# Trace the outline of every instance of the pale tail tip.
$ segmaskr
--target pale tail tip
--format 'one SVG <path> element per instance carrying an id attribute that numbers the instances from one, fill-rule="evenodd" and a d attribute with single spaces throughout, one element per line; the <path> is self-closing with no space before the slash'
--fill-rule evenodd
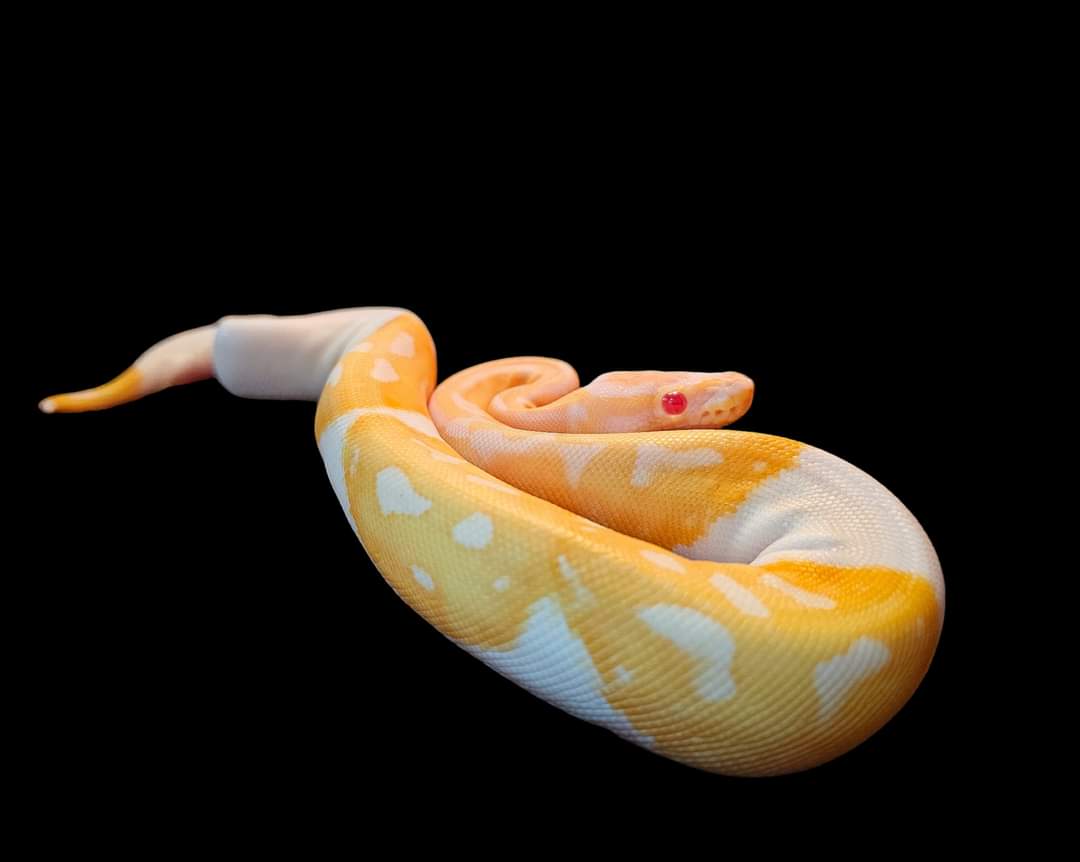
<path id="1" fill-rule="evenodd" d="M 54 395 L 46 398 L 39 402 L 38 407 L 43 413 L 74 413 L 105 409 L 139 398 L 143 393 L 142 375 L 138 369 L 132 367 L 104 385 L 90 389 Z"/>

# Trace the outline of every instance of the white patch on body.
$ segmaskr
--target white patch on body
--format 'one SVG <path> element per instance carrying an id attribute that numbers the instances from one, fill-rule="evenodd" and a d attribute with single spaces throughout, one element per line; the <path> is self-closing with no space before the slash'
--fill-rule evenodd
<path id="1" fill-rule="evenodd" d="M 350 410 L 336 418 L 326 426 L 318 440 L 318 447 L 335 494 L 353 530 L 357 533 L 357 526 L 351 512 L 345 473 L 344 450 L 346 434 L 356 418 L 358 410 Z M 350 458 L 350 470 L 358 457 L 357 450 L 353 448 Z"/>
<path id="2" fill-rule="evenodd" d="M 836 608 L 836 602 L 828 597 L 802 589 L 773 574 L 769 573 L 759 577 L 762 583 L 783 593 L 802 606 L 810 608 L 830 610 Z"/>
<path id="3" fill-rule="evenodd" d="M 365 408 L 358 408 L 350 412 L 358 416 L 369 415 L 389 416 L 400 421 L 414 430 L 441 441 L 442 439 L 430 418 L 422 413 L 398 408 L 382 407 L 369 407 Z"/>
<path id="4" fill-rule="evenodd" d="M 533 452 L 556 441 L 558 435 L 542 432 L 537 433 L 511 432 L 506 431 L 503 426 L 494 424 L 486 414 L 481 423 L 474 419 L 455 419 L 445 425 L 447 437 L 474 454 L 476 462 L 486 463 L 500 456 L 526 454 Z"/>
<path id="5" fill-rule="evenodd" d="M 242 397 L 284 399 L 317 400 L 323 391 L 333 366 L 354 344 L 368 337 L 403 313 L 403 309 L 381 308 L 349 309 L 290 317 L 276 317 L 265 315 L 223 317 L 215 327 L 205 327 L 174 337 L 169 343 L 183 345 L 193 338 L 212 349 L 214 377 L 229 391 Z M 134 363 L 151 383 L 157 363 L 154 357 L 168 358 L 173 352 L 153 350 Z"/>
<path id="6" fill-rule="evenodd" d="M 586 425 L 588 418 L 588 411 L 585 405 L 578 403 L 571 404 L 567 411 L 567 418 L 568 426 L 570 431 L 578 431 Z"/>
<path id="7" fill-rule="evenodd" d="M 412 335 L 406 332 L 400 332 L 393 340 L 390 345 L 390 352 L 398 356 L 409 358 L 415 357 L 415 344 Z"/>
<path id="8" fill-rule="evenodd" d="M 614 671 L 617 682 L 621 685 L 625 685 L 631 682 L 633 678 L 633 673 L 621 665 L 615 667 Z"/>
<path id="9" fill-rule="evenodd" d="M 817 664 L 814 671 L 814 686 L 819 698 L 819 717 L 823 719 L 831 718 L 837 712 L 854 685 L 882 669 L 888 662 L 891 656 L 890 649 L 881 641 L 864 636 L 857 639 L 847 652 Z"/>
<path id="10" fill-rule="evenodd" d="M 558 451 L 564 462 L 568 483 L 572 488 L 576 488 L 580 481 L 584 470 L 591 460 L 605 448 L 602 444 L 563 444 L 558 446 Z"/>
<path id="11" fill-rule="evenodd" d="M 544 597 L 529 607 L 530 614 L 523 630 L 512 646 L 505 650 L 488 650 L 466 645 L 465 649 L 494 669 L 535 695 L 560 708 L 575 717 L 600 725 L 629 740 L 646 747 L 654 745 L 654 738 L 637 730 L 623 712 L 612 707 L 602 695 L 603 680 L 582 640 L 570 629 L 558 603 L 550 597 Z"/>
<path id="12" fill-rule="evenodd" d="M 383 514 L 403 514 L 417 516 L 423 514 L 432 506 L 432 502 L 415 491 L 407 475 L 398 467 L 386 467 L 376 475 L 376 494 Z"/>
<path id="13" fill-rule="evenodd" d="M 732 578 L 722 573 L 715 573 L 710 579 L 710 583 L 715 587 L 739 610 L 746 614 L 762 618 L 767 617 L 771 614 L 768 609 L 753 592 Z"/>
<path id="14" fill-rule="evenodd" d="M 655 381 L 646 380 L 636 383 L 629 382 L 605 375 L 601 375 L 585 387 L 588 394 L 598 398 L 627 398 L 650 394 L 657 390 L 657 385 Z"/>
<path id="15" fill-rule="evenodd" d="M 374 346 L 372 342 L 364 341 L 352 348 L 349 352 L 359 352 L 364 353 L 373 351 Z"/>
<path id="16" fill-rule="evenodd" d="M 710 466 L 724 462 L 721 453 L 709 448 L 699 448 L 681 451 L 670 449 L 664 446 L 648 444 L 637 447 L 637 455 L 631 484 L 636 487 L 644 487 L 650 484 L 655 473 L 659 471 L 671 471 L 686 470 Z"/>
<path id="17" fill-rule="evenodd" d="M 649 549 L 644 549 L 640 551 L 641 556 L 655 564 L 662 567 L 681 574 L 686 574 L 686 567 L 679 561 L 669 554 Z"/>
<path id="18" fill-rule="evenodd" d="M 398 308 L 388 308 L 372 307 L 354 310 L 361 313 L 362 321 L 359 327 L 351 332 L 343 352 L 351 352 L 355 350 L 367 352 L 373 349 L 373 344 L 367 339 L 388 323 L 402 314 L 405 310 Z"/>
<path id="19" fill-rule="evenodd" d="M 493 525 L 489 515 L 477 512 L 462 520 L 453 527 L 452 534 L 455 542 L 466 547 L 476 549 L 483 549 L 489 545 L 493 537 Z"/>
<path id="20" fill-rule="evenodd" d="M 343 370 L 341 362 L 337 362 L 331 370 L 327 378 L 326 385 L 332 386 L 333 385 L 337 385 L 340 380 Z"/>
<path id="21" fill-rule="evenodd" d="M 428 591 L 435 591 L 435 583 L 429 574 L 416 565 L 411 565 L 411 570 L 415 580 Z"/>
<path id="22" fill-rule="evenodd" d="M 498 592 L 505 592 L 511 585 L 511 580 L 508 576 L 503 576 L 493 581 L 492 586 Z"/>
<path id="23" fill-rule="evenodd" d="M 637 415 L 621 415 L 615 414 L 601 418 L 599 423 L 600 433 L 628 433 L 639 432 L 643 430 L 643 421 L 641 416 Z"/>
<path id="24" fill-rule="evenodd" d="M 398 381 L 400 378 L 393 366 L 385 357 L 380 357 L 376 359 L 370 372 L 370 376 L 374 379 L 380 382 L 387 383 Z"/>
<path id="25" fill-rule="evenodd" d="M 937 556 L 924 531 L 908 510 L 879 482 L 838 457 L 811 447 L 804 447 L 792 466 L 761 482 L 734 513 L 715 520 L 700 539 L 692 544 L 673 547 L 674 551 L 690 558 L 766 566 L 774 562 L 806 560 L 839 567 L 880 566 L 913 574 L 930 582 L 939 600 L 939 615 L 944 610 L 944 585 Z"/>
<path id="26" fill-rule="evenodd" d="M 582 606 L 590 603 L 594 601 L 594 597 L 590 591 L 585 587 L 581 580 L 580 576 L 570 564 L 564 555 L 558 555 L 557 562 L 562 577 L 573 587 L 576 606 Z"/>
<path id="27" fill-rule="evenodd" d="M 662 604 L 644 608 L 638 612 L 638 616 L 652 630 L 698 661 L 700 668 L 695 680 L 695 686 L 701 697 L 710 702 L 726 701 L 735 695 L 736 687 L 730 672 L 735 650 L 734 640 L 723 625 L 693 609 L 676 605 Z"/>

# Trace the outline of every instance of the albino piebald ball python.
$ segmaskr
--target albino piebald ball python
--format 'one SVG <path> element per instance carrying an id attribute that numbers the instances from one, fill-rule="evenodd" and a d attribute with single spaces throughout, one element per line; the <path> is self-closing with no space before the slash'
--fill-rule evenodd
<path id="1" fill-rule="evenodd" d="M 938 642 L 944 611 L 944 584 L 935 551 L 915 518 L 877 481 L 829 453 L 781 437 L 716 429 L 739 418 L 750 404 L 754 385 L 743 375 L 651 372 L 605 374 L 580 390 L 574 369 L 557 360 L 529 357 L 489 362 L 454 375 L 436 388 L 435 345 L 420 318 L 400 308 L 360 308 L 299 317 L 234 317 L 175 336 L 153 347 L 115 380 L 96 389 L 44 399 L 46 413 L 103 409 L 174 385 L 215 376 L 229 391 L 245 397 L 318 400 L 316 436 L 334 491 L 363 546 L 394 591 L 452 641 L 541 698 L 660 754 L 700 768 L 733 775 L 771 775 L 809 768 L 847 751 L 881 727 L 909 698 L 925 674 Z"/>

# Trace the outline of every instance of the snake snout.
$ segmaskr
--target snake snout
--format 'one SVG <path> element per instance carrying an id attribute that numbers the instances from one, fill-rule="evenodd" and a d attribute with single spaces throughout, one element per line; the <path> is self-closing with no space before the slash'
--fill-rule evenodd
<path id="1" fill-rule="evenodd" d="M 701 407 L 699 413 L 699 421 L 708 425 L 719 425 L 728 424 L 740 418 L 749 408 L 753 398 L 754 384 L 750 378 L 738 373 L 724 375 L 724 381 L 708 388 L 709 396 Z"/>

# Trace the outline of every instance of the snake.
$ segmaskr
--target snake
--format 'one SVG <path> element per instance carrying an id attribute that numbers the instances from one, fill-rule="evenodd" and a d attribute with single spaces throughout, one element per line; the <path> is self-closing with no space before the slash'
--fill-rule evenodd
<path id="1" fill-rule="evenodd" d="M 541 699 L 663 757 L 723 776 L 772 776 L 810 769 L 846 753 L 880 729 L 911 697 L 930 667 L 944 624 L 944 579 L 932 542 L 911 512 L 878 481 L 837 456 L 788 438 L 727 428 L 750 409 L 755 383 L 739 372 L 608 372 L 582 387 L 574 369 L 562 360 L 533 356 L 492 360 L 437 381 L 435 342 L 421 318 L 404 308 L 364 307 L 294 316 L 234 315 L 158 342 L 114 380 L 96 388 L 48 397 L 38 405 L 47 414 L 105 409 L 177 385 L 213 378 L 238 397 L 316 400 L 315 437 L 335 496 L 361 545 L 393 592 L 448 639 Z"/>

